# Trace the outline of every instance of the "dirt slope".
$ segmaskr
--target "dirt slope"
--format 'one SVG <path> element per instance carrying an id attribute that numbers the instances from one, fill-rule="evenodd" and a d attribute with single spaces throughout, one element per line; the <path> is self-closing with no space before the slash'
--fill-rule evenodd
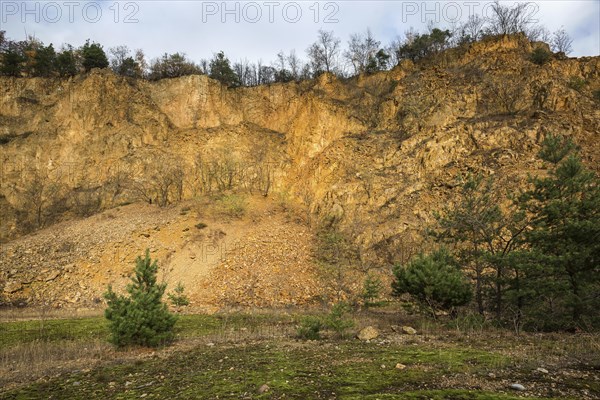
<path id="1" fill-rule="evenodd" d="M 279 205 L 262 197 L 249 199 L 248 214 L 240 218 L 221 216 L 212 217 L 195 210 L 197 204 L 189 202 L 183 205 L 164 209 L 144 204 L 134 204 L 110 210 L 86 219 L 62 223 L 3 245 L 3 256 L 0 260 L 0 270 L 5 281 L 5 292 L 14 302 L 59 307 L 92 308 L 101 307 L 101 298 L 109 283 L 118 291 L 122 291 L 135 264 L 135 258 L 149 248 L 153 258 L 159 259 L 160 279 L 166 281 L 171 289 L 179 282 L 183 283 L 194 310 L 213 311 L 226 307 L 253 306 L 291 306 L 312 303 L 324 293 L 319 281 L 313 258 L 314 239 L 311 232 L 300 219 L 280 209 Z"/>

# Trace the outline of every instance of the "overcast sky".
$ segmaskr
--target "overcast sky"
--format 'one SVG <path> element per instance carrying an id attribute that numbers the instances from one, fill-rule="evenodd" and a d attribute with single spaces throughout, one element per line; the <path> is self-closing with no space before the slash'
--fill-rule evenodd
<path id="1" fill-rule="evenodd" d="M 261 59 L 266 63 L 273 61 L 277 52 L 295 49 L 299 56 L 305 59 L 305 49 L 315 40 L 318 29 L 333 30 L 345 43 L 351 33 L 364 31 L 368 26 L 376 38 L 385 45 L 411 27 L 424 31 L 427 20 L 433 20 L 442 26 L 449 26 L 455 19 L 466 19 L 470 13 L 485 14 L 491 2 L 470 0 L 458 1 L 288 1 L 171 1 L 157 0 L 115 1 L 111 0 L 91 1 L 61 0 L 51 1 L 18 1 L 0 0 L 0 30 L 5 30 L 9 38 L 21 40 L 28 35 L 33 35 L 47 44 L 52 42 L 57 48 L 65 42 L 78 47 L 87 39 L 101 43 L 105 49 L 118 45 L 126 45 L 131 49 L 143 49 L 150 60 L 166 52 L 185 52 L 193 61 L 208 58 L 222 49 L 233 62 L 245 58 L 251 61 Z M 574 39 L 572 56 L 596 56 L 600 54 L 600 0 L 550 0 L 532 2 L 528 12 L 552 31 L 563 26 Z"/>

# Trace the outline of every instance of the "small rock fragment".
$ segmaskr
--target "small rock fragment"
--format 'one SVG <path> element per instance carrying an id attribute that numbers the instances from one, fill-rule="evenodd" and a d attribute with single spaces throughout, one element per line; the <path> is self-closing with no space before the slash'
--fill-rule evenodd
<path id="1" fill-rule="evenodd" d="M 537 368 L 536 371 L 541 373 L 546 374 L 550 372 L 547 369 L 543 368 L 539 367 L 541 368 Z"/>
<path id="2" fill-rule="evenodd" d="M 60 274 L 60 271 L 56 270 L 53 271 L 51 271 L 45 278 L 46 283 L 47 282 L 52 281 L 57 278 Z"/>
<path id="3" fill-rule="evenodd" d="M 264 384 L 259 388 L 258 393 L 261 394 L 262 394 L 268 391 L 269 391 L 270 387 L 266 384 Z"/>
<path id="4" fill-rule="evenodd" d="M 5 285 L 4 289 L 3 289 L 5 293 L 14 293 L 18 291 L 22 290 L 23 286 L 22 286 L 21 282 L 17 281 L 10 281 Z"/>
<path id="5" fill-rule="evenodd" d="M 514 383 L 510 385 L 510 388 L 517 391 L 524 391 L 526 390 L 524 386 L 520 384 L 516 383 Z"/>
<path id="6" fill-rule="evenodd" d="M 399 363 L 397 363 L 395 367 L 397 369 L 402 370 L 406 368 L 406 365 Z"/>
<path id="7" fill-rule="evenodd" d="M 414 335 L 417 333 L 416 329 L 413 328 L 409 326 L 402 326 L 402 333 L 409 335 Z"/>

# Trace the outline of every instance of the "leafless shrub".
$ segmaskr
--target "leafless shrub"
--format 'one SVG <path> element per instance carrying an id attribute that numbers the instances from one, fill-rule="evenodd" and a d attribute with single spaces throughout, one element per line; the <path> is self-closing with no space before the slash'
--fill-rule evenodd
<path id="1" fill-rule="evenodd" d="M 27 232 L 35 229 L 39 229 L 55 221 L 66 208 L 65 198 L 67 191 L 65 185 L 61 183 L 60 176 L 53 175 L 47 171 L 39 169 L 31 169 L 23 172 L 22 180 L 9 186 L 18 200 L 17 211 L 17 219 L 20 230 Z"/>
<path id="2" fill-rule="evenodd" d="M 551 40 L 551 47 L 553 52 L 563 53 L 567 55 L 571 53 L 573 49 L 572 48 L 573 39 L 569 35 L 564 28 L 560 27 L 562 28 L 553 33 Z"/>
<path id="3" fill-rule="evenodd" d="M 506 79 L 498 80 L 489 80 L 484 84 L 482 101 L 483 101 L 488 112 L 496 112 L 513 115 L 522 110 L 524 97 L 526 89 L 525 83 L 515 77 L 507 77 Z"/>
<path id="4" fill-rule="evenodd" d="M 174 202 L 182 200 L 183 196 L 184 170 L 183 162 L 179 157 L 167 154 L 163 154 L 155 159 L 151 164 L 145 166 L 144 175 L 133 179 L 132 188 L 139 199 L 146 201 L 151 204 L 156 204 L 160 207 L 164 207 Z"/>
<path id="5" fill-rule="evenodd" d="M 528 31 L 528 30 L 535 22 L 532 11 L 532 3 L 518 3 L 512 6 L 504 5 L 500 4 L 499 0 L 496 0 L 491 7 L 492 14 L 488 18 L 488 29 L 491 34 L 496 35 L 504 35 L 515 34 Z"/>
<path id="6" fill-rule="evenodd" d="M 74 213 L 79 216 L 86 217 L 95 214 L 101 209 L 102 203 L 102 188 L 98 186 L 93 187 L 84 183 L 70 192 L 70 205 Z"/>
<path id="7" fill-rule="evenodd" d="M 532 94 L 533 106 L 534 108 L 539 110 L 541 109 L 545 109 L 547 101 L 549 97 L 550 93 L 550 88 L 549 84 L 540 82 L 539 81 L 535 81 L 531 83 L 530 88 Z"/>
<path id="8" fill-rule="evenodd" d="M 224 146 L 196 156 L 189 181 L 195 193 L 210 194 L 214 192 L 235 191 L 243 190 L 251 193 L 258 191 L 264 196 L 268 195 L 272 187 L 275 175 L 276 165 L 271 158 L 267 145 L 263 143 L 256 143 L 245 156 L 231 151 L 229 146 Z"/>
<path id="9" fill-rule="evenodd" d="M 126 169 L 118 168 L 117 165 L 113 171 L 112 169 L 103 186 L 103 191 L 106 198 L 106 202 L 108 207 L 114 206 L 129 200 L 128 197 L 130 194 L 132 183 L 132 178 L 130 173 Z"/>

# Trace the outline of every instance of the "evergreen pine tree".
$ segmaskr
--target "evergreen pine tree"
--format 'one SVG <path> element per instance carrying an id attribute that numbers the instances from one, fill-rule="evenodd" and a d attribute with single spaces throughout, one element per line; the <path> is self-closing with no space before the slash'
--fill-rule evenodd
<path id="1" fill-rule="evenodd" d="M 510 253 L 517 248 L 519 237 L 525 228 L 523 214 L 512 208 L 503 210 L 500 206 L 502 200 L 492 178 L 485 179 L 480 176 L 466 178 L 461 188 L 461 193 L 456 204 L 445 207 L 441 213 L 436 213 L 437 225 L 430 233 L 447 244 L 453 246 L 453 252 L 464 270 L 471 275 L 475 283 L 475 297 L 479 314 L 483 315 L 487 307 L 495 311 L 497 320 L 502 320 L 502 314 L 505 307 L 504 294 L 507 285 L 511 284 L 514 274 L 508 260 Z"/>
<path id="2" fill-rule="evenodd" d="M 179 307 L 185 306 L 189 305 L 189 301 L 188 297 L 184 294 L 184 287 L 183 285 L 180 281 L 175 288 L 173 293 L 169 293 L 168 296 L 169 299 L 174 306 Z"/>
<path id="3" fill-rule="evenodd" d="M 68 46 L 57 55 L 55 61 L 55 68 L 58 73 L 60 77 L 67 77 L 76 75 L 78 71 L 77 65 L 77 61 L 75 53 L 72 47 Z"/>
<path id="4" fill-rule="evenodd" d="M 368 274 L 364 282 L 363 287 L 363 291 L 361 295 L 364 302 L 365 308 L 376 304 L 375 302 L 379 296 L 382 288 L 382 284 L 380 279 L 378 277 L 371 274 Z"/>
<path id="5" fill-rule="evenodd" d="M 444 248 L 427 255 L 419 255 L 410 261 L 406 267 L 398 266 L 394 272 L 396 279 L 392 284 L 393 294 L 397 296 L 407 293 L 413 297 L 434 316 L 436 309 L 451 310 L 456 307 L 469 303 L 472 297 L 471 285 L 459 268 L 455 260 Z"/>
<path id="6" fill-rule="evenodd" d="M 83 66 L 86 72 L 90 71 L 93 68 L 105 68 L 109 66 L 109 63 L 106 55 L 101 45 L 97 43 L 90 43 L 88 39 L 81 50 L 81 52 L 83 59 Z"/>
<path id="7" fill-rule="evenodd" d="M 137 345 L 155 347 L 168 342 L 173 339 L 173 327 L 176 321 L 176 317 L 168 311 L 166 304 L 161 301 L 166 288 L 166 284 L 157 284 L 157 272 L 158 268 L 157 261 L 151 262 L 149 250 L 146 250 L 145 258 L 137 257 L 133 280 L 127 287 L 128 296 L 118 295 L 109 287 L 105 295 L 108 305 L 104 315 L 110 322 L 111 337 L 110 342 L 118 346 Z"/>
<path id="8" fill-rule="evenodd" d="M 529 246 L 526 271 L 536 298 L 549 298 L 553 301 L 537 310 L 546 322 L 555 325 L 568 316 L 572 326 L 579 326 L 600 323 L 597 312 L 600 302 L 598 295 L 600 291 L 600 180 L 597 175 L 585 168 L 577 154 L 567 154 L 574 147 L 570 141 L 551 135 L 544 143 L 544 148 L 540 154 L 544 160 L 553 164 L 553 168 L 547 177 L 532 179 L 533 189 L 525 193 L 520 200 L 522 208 L 532 215 L 531 230 L 526 233 L 526 242 Z"/>
<path id="9" fill-rule="evenodd" d="M 229 59 L 225 55 L 221 50 L 211 61 L 210 64 L 210 77 L 219 81 L 228 87 L 232 87 L 239 86 L 239 80 L 237 76 L 231 67 Z"/>
<path id="10" fill-rule="evenodd" d="M 40 46 L 35 52 L 34 58 L 33 75 L 36 76 L 47 77 L 52 76 L 55 66 L 56 54 L 52 44 L 46 46 Z"/>
<path id="11" fill-rule="evenodd" d="M 2 53 L 0 59 L 2 62 L 0 65 L 0 74 L 7 76 L 20 77 L 22 76 L 23 68 L 23 64 L 26 59 L 21 50 L 15 45 L 11 43 Z"/>

